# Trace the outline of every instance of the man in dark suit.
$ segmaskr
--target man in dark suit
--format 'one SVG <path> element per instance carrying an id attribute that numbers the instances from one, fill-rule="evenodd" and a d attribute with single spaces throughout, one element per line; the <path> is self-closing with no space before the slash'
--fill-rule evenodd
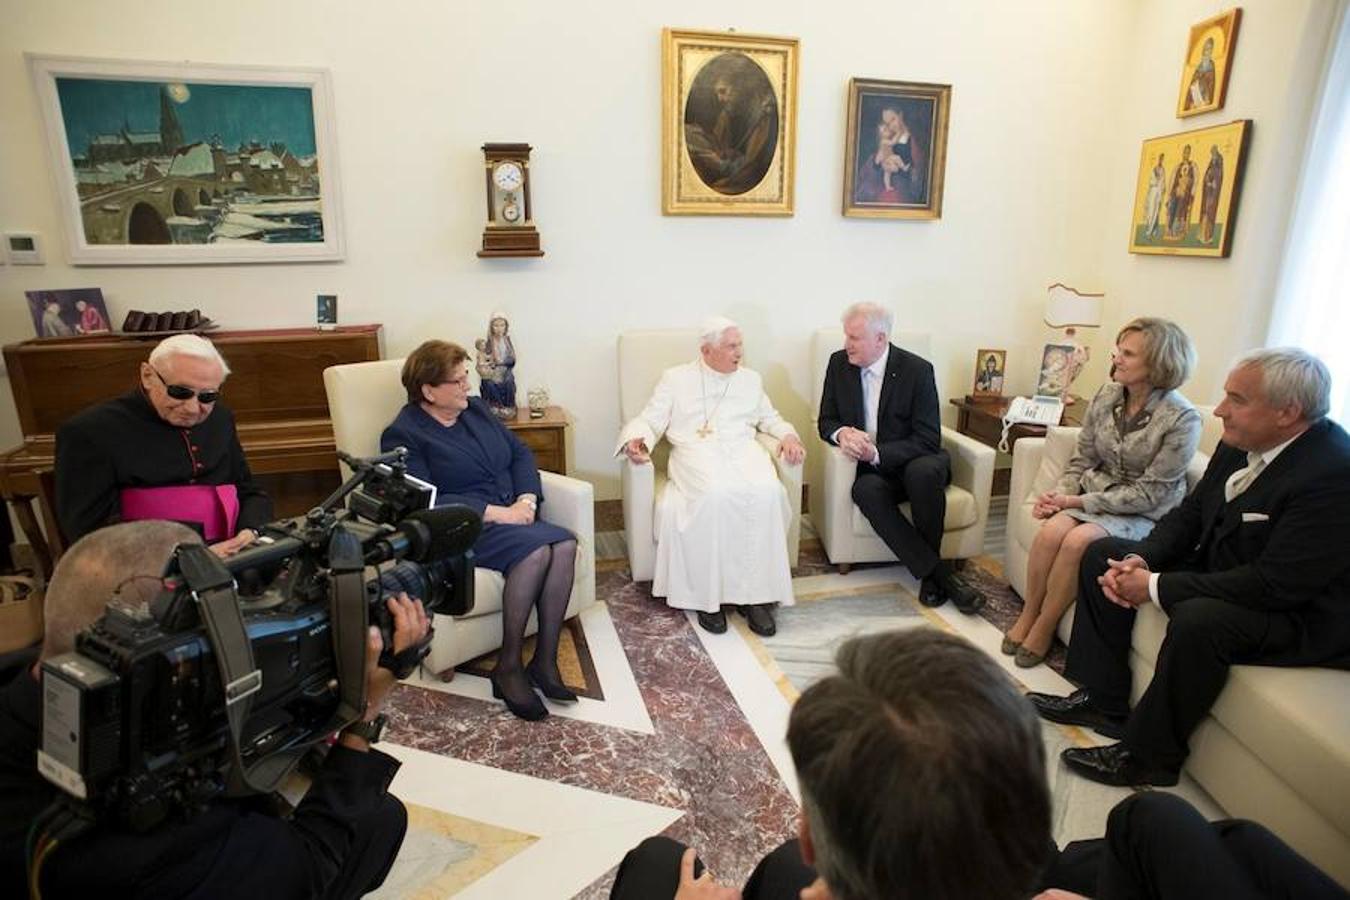
<path id="1" fill-rule="evenodd" d="M 849 307 L 842 318 L 846 345 L 829 358 L 818 419 L 820 436 L 858 464 L 851 496 L 880 538 L 921 582 L 920 602 L 937 607 L 950 598 L 962 613 L 975 613 L 984 605 L 984 597 L 956 577 L 950 564 L 939 557 L 945 514 L 945 489 L 950 480 L 950 459 L 941 445 L 939 402 L 931 363 L 888 342 L 894 321 L 889 311 L 875 303 L 857 303 Z M 913 523 L 900 513 L 899 504 L 909 500 Z"/>
<path id="2" fill-rule="evenodd" d="M 1222 691 L 1231 664 L 1350 667 L 1350 436 L 1328 418 L 1330 376 L 1323 362 L 1298 349 L 1271 349 L 1248 353 L 1227 376 L 1224 399 L 1214 412 L 1224 422 L 1223 439 L 1196 489 L 1140 543 L 1106 537 L 1087 548 L 1080 572 L 1080 593 L 1065 673 L 1083 687 L 1068 697 L 1029 694 L 1044 719 L 1088 726 L 1122 741 L 1106 747 L 1063 751 L 1068 767 L 1095 781 L 1116 785 L 1175 784 L 1188 751 L 1188 738 Z M 1154 677 L 1133 711 L 1129 713 L 1131 632 L 1137 607 L 1156 602 L 1169 616 L 1167 634 L 1159 652 Z"/>

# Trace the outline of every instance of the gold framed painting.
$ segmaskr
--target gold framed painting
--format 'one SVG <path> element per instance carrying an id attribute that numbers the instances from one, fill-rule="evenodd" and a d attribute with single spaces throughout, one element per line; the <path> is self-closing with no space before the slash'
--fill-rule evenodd
<path id="1" fill-rule="evenodd" d="M 662 213 L 669 215 L 730 215 L 791 216 L 794 210 L 794 194 L 798 39 L 733 33 L 690 31 L 663 29 L 662 178 Z"/>
<path id="2" fill-rule="evenodd" d="M 1002 396 L 1005 376 L 1007 351 L 1003 349 L 979 349 L 976 356 L 972 395 L 973 399 L 996 399 Z"/>
<path id="3" fill-rule="evenodd" d="M 1183 118 L 1217 110 L 1224 106 L 1226 92 L 1241 15 L 1241 8 L 1234 8 L 1191 26 L 1183 68 L 1176 116 Z"/>
<path id="4" fill-rule="evenodd" d="M 1251 120 L 1236 120 L 1231 123 L 1144 140 L 1132 216 L 1129 249 L 1132 253 L 1216 257 L 1229 256 L 1251 128 Z"/>
<path id="5" fill-rule="evenodd" d="M 921 219 L 937 219 L 941 217 L 947 135 L 951 93 L 951 85 L 852 78 L 849 83 L 842 215 L 853 217 Z"/>

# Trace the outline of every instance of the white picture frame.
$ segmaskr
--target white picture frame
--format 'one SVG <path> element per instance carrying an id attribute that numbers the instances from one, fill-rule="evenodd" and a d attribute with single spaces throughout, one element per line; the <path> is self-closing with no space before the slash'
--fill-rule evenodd
<path id="1" fill-rule="evenodd" d="M 46 134 L 51 173 L 72 265 L 179 265 L 330 261 L 345 258 L 345 245 L 331 75 L 327 69 L 135 61 L 30 54 L 26 55 Z M 107 109 L 120 108 L 121 127 L 110 127 Z M 146 109 L 151 101 L 160 108 L 156 116 Z M 121 99 L 120 104 L 98 102 L 104 97 Z M 189 111 L 195 88 L 199 103 Z M 241 122 L 241 110 L 256 117 Z"/>

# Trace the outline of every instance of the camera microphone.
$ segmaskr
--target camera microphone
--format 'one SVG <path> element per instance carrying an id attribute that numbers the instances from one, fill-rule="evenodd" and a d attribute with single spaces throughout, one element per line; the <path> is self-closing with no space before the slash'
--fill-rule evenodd
<path id="1" fill-rule="evenodd" d="M 395 558 L 416 561 L 435 560 L 464 553 L 472 546 L 481 530 L 481 518 L 470 508 L 460 503 L 416 511 L 399 523 L 394 532 L 373 542 L 366 551 L 365 560 L 368 564 L 377 564 Z"/>

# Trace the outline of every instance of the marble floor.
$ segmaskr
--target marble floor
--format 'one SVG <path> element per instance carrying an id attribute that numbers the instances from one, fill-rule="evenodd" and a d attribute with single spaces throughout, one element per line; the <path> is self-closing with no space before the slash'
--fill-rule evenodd
<path id="1" fill-rule="evenodd" d="M 962 634 L 989 653 L 1029 690 L 1067 691 L 1070 685 L 1047 666 L 1022 671 L 998 653 L 999 630 L 984 619 L 918 605 L 913 578 L 900 566 L 868 567 L 840 577 L 806 553 L 793 581 L 797 605 L 778 611 L 779 634 L 766 640 L 750 633 L 741 616 L 731 615 L 728 633 L 714 636 L 697 627 L 692 615 L 668 609 L 627 576 L 621 532 L 597 534 L 599 603 L 578 617 L 603 700 L 584 699 L 572 706 L 549 703 L 553 716 L 538 724 L 516 720 L 491 695 L 486 678 L 462 674 L 449 683 L 415 677 L 392 697 L 385 745 L 404 762 L 392 788 L 411 808 L 410 834 L 380 897 L 601 898 L 607 896 L 615 868 L 627 849 L 649 834 L 663 833 L 699 847 L 707 864 L 721 880 L 739 885 L 764 853 L 795 832 L 798 792 L 784 737 L 789 706 L 804 687 L 830 670 L 833 649 L 852 635 L 895 628 L 936 627 Z M 1127 793 L 1068 776 L 1057 763 L 1060 748 L 1100 741 L 1094 733 L 1046 724 L 1045 731 L 1056 815 L 1055 836 L 1061 841 L 1101 835 L 1108 809 Z M 1222 813 L 1199 788 L 1185 778 L 1176 790 L 1213 817 Z"/>

